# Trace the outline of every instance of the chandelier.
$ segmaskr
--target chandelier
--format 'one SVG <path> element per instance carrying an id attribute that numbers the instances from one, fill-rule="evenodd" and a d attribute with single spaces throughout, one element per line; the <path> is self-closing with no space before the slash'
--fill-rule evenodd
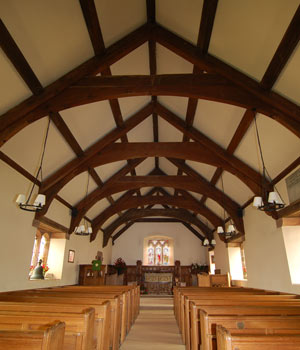
<path id="1" fill-rule="evenodd" d="M 29 194 L 28 199 L 24 194 L 20 194 L 17 196 L 16 203 L 18 204 L 19 208 L 26 211 L 37 212 L 42 210 L 46 202 L 46 196 L 43 194 L 37 194 L 37 195 L 34 201 L 32 198 L 32 196 L 35 186 L 37 186 L 39 174 L 41 178 L 41 184 L 43 180 L 42 171 L 42 167 L 48 136 L 50 124 L 50 119 L 49 117 L 46 130 L 45 139 L 44 138 L 42 153 L 40 165 L 38 169 L 37 174 L 33 182 L 33 184 Z"/>
<path id="2" fill-rule="evenodd" d="M 259 134 L 257 126 L 256 117 L 254 119 L 258 145 L 260 153 L 261 160 L 262 166 L 262 191 L 261 196 L 255 196 L 253 202 L 253 206 L 262 211 L 270 212 L 275 211 L 284 207 L 285 205 L 279 193 L 275 187 L 274 187 L 276 191 L 271 191 L 269 192 L 266 190 L 268 182 L 267 177 L 268 176 L 270 182 L 272 182 L 271 178 L 269 175 L 265 166 L 260 140 Z"/>
<path id="3" fill-rule="evenodd" d="M 210 246 L 208 245 L 214 246 L 216 245 L 216 241 L 213 237 L 210 242 L 208 238 L 205 238 L 203 242 L 203 246 Z"/>
<path id="4" fill-rule="evenodd" d="M 221 175 L 221 180 L 223 196 L 223 200 L 224 218 L 224 229 L 223 226 L 218 226 L 217 229 L 217 233 L 224 236 L 226 240 L 232 237 L 237 234 L 237 231 L 234 224 L 233 223 L 231 218 L 230 217 L 230 222 L 226 230 L 226 213 L 224 204 L 225 202 L 224 186 L 223 179 L 223 171 Z M 224 230 L 225 227 L 225 232 Z"/>
<path id="5" fill-rule="evenodd" d="M 79 226 L 75 227 L 74 232 L 77 235 L 83 236 L 87 236 L 91 234 L 92 232 L 92 228 L 84 216 L 83 220 L 83 224 Z M 87 184 L 85 197 L 86 199 L 88 194 L 89 180 L 89 170 L 87 171 L 88 175 Z"/>

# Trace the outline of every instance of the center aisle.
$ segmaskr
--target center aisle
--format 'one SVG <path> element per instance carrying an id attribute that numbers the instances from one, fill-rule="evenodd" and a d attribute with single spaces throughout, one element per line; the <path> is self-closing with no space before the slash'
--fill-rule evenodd
<path id="1" fill-rule="evenodd" d="M 135 323 L 126 338 L 120 349 L 123 350 L 169 350 L 184 350 L 185 347 L 182 343 L 177 324 L 174 317 L 173 308 L 173 297 L 147 297 L 141 296 L 141 304 L 140 313 Z"/>

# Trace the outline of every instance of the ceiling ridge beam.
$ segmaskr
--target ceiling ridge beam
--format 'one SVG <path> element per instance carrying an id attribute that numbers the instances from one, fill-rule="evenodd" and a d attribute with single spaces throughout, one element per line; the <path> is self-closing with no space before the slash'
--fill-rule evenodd
<path id="1" fill-rule="evenodd" d="M 99 73 L 128 54 L 138 47 L 145 43 L 149 38 L 152 27 L 147 24 L 145 24 L 127 35 L 106 49 L 103 55 L 94 57 L 85 62 L 77 67 L 46 87 L 45 87 L 43 92 L 36 96 L 32 96 L 11 109 L 0 117 L 1 122 L 0 137 L 0 147 L 14 135 L 29 124 L 44 116 L 42 115 L 37 115 L 36 110 L 52 98 L 63 91 L 70 86 L 85 77 Z"/>
<path id="2" fill-rule="evenodd" d="M 146 0 L 147 14 L 147 22 L 152 24 L 156 23 L 156 4 L 155 0 Z"/>
<path id="3" fill-rule="evenodd" d="M 300 108 L 296 104 L 276 93 L 267 91 L 260 86 L 260 83 L 215 57 L 209 54 L 203 55 L 200 53 L 196 46 L 179 37 L 160 25 L 156 24 L 154 30 L 155 30 L 154 37 L 156 41 L 198 67 L 203 70 L 211 71 L 212 70 L 240 87 L 241 91 L 246 91 L 257 98 L 272 110 L 269 116 L 283 125 L 300 138 Z M 252 106 L 247 106 L 259 109 L 258 108 L 255 104 Z"/>
<path id="4" fill-rule="evenodd" d="M 34 95 L 38 95 L 42 93 L 44 89 L 42 85 L 29 64 L 23 54 L 10 34 L 8 30 L 3 22 L 0 17 L 0 46 L 23 80 Z"/>
<path id="5" fill-rule="evenodd" d="M 260 83 L 263 89 L 270 90 L 272 88 L 288 61 L 298 44 L 300 39 L 300 5 L 299 5 L 285 33 L 271 61 Z"/>

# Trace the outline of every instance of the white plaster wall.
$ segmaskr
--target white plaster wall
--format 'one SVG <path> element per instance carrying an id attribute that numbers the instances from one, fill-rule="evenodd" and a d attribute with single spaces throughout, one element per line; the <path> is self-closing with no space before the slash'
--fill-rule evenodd
<path id="1" fill-rule="evenodd" d="M 207 256 L 207 248 L 202 247 L 201 241 L 188 230 L 181 223 L 136 223 L 132 226 L 118 238 L 112 248 L 112 261 L 114 262 L 117 258 L 122 257 L 127 265 L 135 265 L 137 260 L 143 260 L 143 243 L 145 237 L 156 235 L 168 236 L 174 239 L 174 261 L 179 260 L 182 265 L 189 265 L 193 263 L 204 264 L 208 263 Z"/>
<path id="2" fill-rule="evenodd" d="M 245 211 L 244 221 L 246 234 L 246 239 L 244 244 L 246 265 L 248 274 L 248 287 L 258 288 L 281 291 L 283 292 L 300 293 L 300 285 L 292 285 L 289 270 L 282 229 L 276 227 L 276 221 L 264 213 L 257 210 L 250 205 Z"/>
<path id="3" fill-rule="evenodd" d="M 219 269 L 221 270 L 221 274 L 225 274 L 228 272 L 230 272 L 229 263 L 228 251 L 224 242 L 220 240 L 219 236 L 216 234 L 215 233 L 216 245 L 214 250 L 215 260 L 215 269 Z"/>
<path id="4" fill-rule="evenodd" d="M 93 260 L 98 250 L 103 251 L 104 257 L 104 264 L 111 263 L 111 240 L 106 248 L 102 249 L 102 233 L 99 232 L 96 239 L 91 244 L 88 237 L 83 237 L 71 235 L 70 240 L 66 241 L 64 253 L 62 279 L 58 280 L 45 280 L 29 281 L 28 276 L 36 229 L 31 225 L 34 218 L 34 213 L 22 211 L 15 205 L 16 194 L 23 193 L 30 187 L 30 182 L 25 178 L 0 160 L 0 211 L 1 215 L 0 236 L 0 291 L 4 291 L 22 289 L 39 288 L 71 284 L 76 284 L 78 280 L 79 264 L 88 264 Z M 59 203 L 54 203 L 55 207 L 51 211 L 51 219 L 61 224 L 66 226 L 70 220 L 69 215 L 69 209 L 65 210 Z M 70 263 L 67 262 L 69 249 L 75 250 L 75 263 Z M 49 273 L 51 273 L 51 265 L 50 268 Z"/>

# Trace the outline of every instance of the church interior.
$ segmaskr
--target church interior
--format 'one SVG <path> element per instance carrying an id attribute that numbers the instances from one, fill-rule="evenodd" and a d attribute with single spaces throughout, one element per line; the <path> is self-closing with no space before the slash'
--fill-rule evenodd
<path id="1" fill-rule="evenodd" d="M 55 293 L 71 293 L 76 286 L 89 294 L 93 285 L 102 296 L 101 310 L 118 310 L 110 293 L 123 295 L 128 319 L 108 333 L 112 335 L 85 349 L 117 350 L 137 318 L 141 309 L 147 317 L 153 298 L 158 317 L 163 311 L 175 316 L 183 341 L 177 349 L 217 349 L 211 344 L 207 344 L 192 326 L 192 319 L 203 316 L 198 302 L 188 295 L 201 286 L 206 299 L 209 288 L 219 287 L 215 293 L 247 293 L 261 291 L 299 297 L 300 289 L 300 9 L 299 0 L 126 0 L 67 0 L 40 1 L 0 0 L 0 170 L 1 243 L 0 248 L 0 350 L 1 346 L 1 319 L 9 293 L 25 293 L 28 298 L 32 291 L 47 289 Z M 60 336 L 65 325 L 57 324 L 52 332 Z M 226 330 L 220 326 L 216 331 L 219 338 L 225 339 Z M 300 331 L 291 335 L 293 344 L 299 344 Z M 134 337 L 131 344 L 120 349 L 134 350 Z M 296 316 L 297 306 L 294 300 L 290 306 Z M 189 315 L 181 314 L 181 305 Z M 218 350 L 224 342 L 218 339 Z"/>

